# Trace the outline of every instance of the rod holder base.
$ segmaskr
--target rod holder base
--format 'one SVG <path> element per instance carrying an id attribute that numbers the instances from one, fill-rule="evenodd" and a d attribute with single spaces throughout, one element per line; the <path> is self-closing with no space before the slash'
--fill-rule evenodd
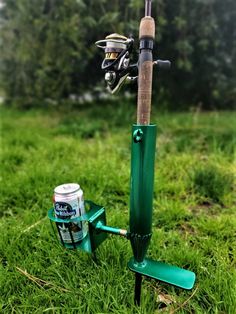
<path id="1" fill-rule="evenodd" d="M 178 267 L 166 264 L 161 262 L 146 258 L 143 262 L 139 263 L 134 260 L 133 256 L 128 263 L 129 269 L 134 272 L 169 284 L 179 287 L 183 289 L 189 290 L 193 288 L 196 278 L 195 273 Z"/>

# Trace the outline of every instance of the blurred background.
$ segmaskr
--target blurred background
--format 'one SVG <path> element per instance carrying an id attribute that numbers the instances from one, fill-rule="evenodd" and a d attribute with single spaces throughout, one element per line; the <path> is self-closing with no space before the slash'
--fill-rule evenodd
<path id="1" fill-rule="evenodd" d="M 132 294 L 133 274 L 127 270 L 126 264 L 132 254 L 131 249 L 123 239 L 112 237 L 98 251 L 99 266 L 95 266 L 87 256 L 75 251 L 64 251 L 52 233 L 46 214 L 51 207 L 54 187 L 67 182 L 78 182 L 82 187 L 85 197 L 106 208 L 108 225 L 127 229 L 129 218 L 130 153 L 130 126 L 136 119 L 136 84 L 123 87 L 118 96 L 112 96 L 107 93 L 101 66 L 104 52 L 95 46 L 95 42 L 114 32 L 134 37 L 136 41 L 132 62 L 136 62 L 138 57 L 138 31 L 140 19 L 144 13 L 144 0 L 0 0 L 0 161 L 1 165 L 0 184 L 0 313 L 111 313 L 118 314 L 137 313 Z M 158 125 L 154 196 L 153 235 L 150 251 L 152 258 L 192 270 L 197 274 L 197 285 L 192 292 L 180 291 L 148 280 L 144 282 L 141 313 L 158 313 L 165 308 L 168 313 L 190 314 L 195 313 L 236 313 L 236 241 L 235 164 L 236 115 L 232 113 L 236 105 L 236 0 L 153 0 L 152 13 L 156 21 L 155 59 L 168 59 L 173 63 L 169 72 L 154 70 L 152 113 L 152 122 Z"/>
<path id="2" fill-rule="evenodd" d="M 138 26 L 144 11 L 144 0 L 113 1 L 103 0 L 39 0 L 35 1 L 23 0 L 0 0 L 0 28 L 1 32 L 0 43 L 0 95 L 8 105 L 15 105 L 20 108 L 41 107 L 66 103 L 77 104 L 97 100 L 107 99 L 109 95 L 104 95 L 105 86 L 100 68 L 103 57 L 102 53 L 93 43 L 114 31 L 128 36 L 132 35 L 136 40 L 136 53 L 133 61 L 137 61 L 138 53 Z M 152 13 L 156 21 L 156 33 L 154 57 L 171 60 L 172 64 L 171 72 L 154 74 L 153 91 L 154 103 L 158 97 L 158 107 L 162 109 L 181 110 L 197 107 L 205 110 L 218 109 L 233 109 L 236 103 L 236 0 L 178 0 L 154 0 Z M 136 92 L 135 86 L 128 89 L 131 94 Z M 118 102 L 120 98 L 112 98 Z M 119 97 L 123 97 L 123 91 Z"/>

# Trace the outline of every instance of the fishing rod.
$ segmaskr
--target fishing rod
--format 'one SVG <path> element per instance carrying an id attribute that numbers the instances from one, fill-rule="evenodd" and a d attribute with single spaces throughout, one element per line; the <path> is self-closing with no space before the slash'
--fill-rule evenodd
<path id="1" fill-rule="evenodd" d="M 94 254 L 95 250 L 106 240 L 108 233 L 121 236 L 129 240 L 132 248 L 133 256 L 128 263 L 128 268 L 135 273 L 135 283 L 134 300 L 135 304 L 140 305 L 142 278 L 146 276 L 184 289 L 192 289 L 195 281 L 195 274 L 191 271 L 150 259 L 146 256 L 152 235 L 153 192 L 154 182 L 154 174 L 157 128 L 155 124 L 150 124 L 153 65 L 161 69 L 166 69 L 170 67 L 170 60 L 159 60 L 153 61 L 153 50 L 155 35 L 155 22 L 151 15 L 151 0 L 145 0 L 145 16 L 140 20 L 139 35 L 139 57 L 137 62 L 132 64 L 131 61 L 134 39 L 115 33 L 108 35 L 105 39 L 97 41 L 95 45 L 104 50 L 105 55 L 101 68 L 105 73 L 104 77 L 108 90 L 113 94 L 117 93 L 127 82 L 138 82 L 137 101 L 137 122 L 132 126 L 131 141 L 131 168 L 130 191 L 130 203 L 129 226 L 128 230 L 113 227 L 106 225 L 106 212 L 103 206 L 95 204 L 90 200 L 83 201 L 83 192 L 78 184 L 66 184 L 56 187 L 54 191 L 54 207 L 48 211 L 48 215 L 58 234 L 58 238 L 64 247 L 78 249 Z"/>

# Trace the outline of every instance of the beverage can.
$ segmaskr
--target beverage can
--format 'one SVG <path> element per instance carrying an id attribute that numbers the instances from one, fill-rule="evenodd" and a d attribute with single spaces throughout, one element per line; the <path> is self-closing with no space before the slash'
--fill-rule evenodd
<path id="1" fill-rule="evenodd" d="M 79 184 L 75 183 L 67 183 L 57 186 L 54 190 L 54 195 L 53 199 L 55 216 L 61 219 L 69 219 L 79 217 L 85 214 L 84 200 L 83 193 L 82 189 L 81 189 Z M 68 244 L 73 243 L 77 243 L 81 241 L 85 237 L 87 233 L 86 223 L 85 221 L 77 222 L 57 223 L 58 232 L 60 233 L 60 237 L 63 242 Z"/>

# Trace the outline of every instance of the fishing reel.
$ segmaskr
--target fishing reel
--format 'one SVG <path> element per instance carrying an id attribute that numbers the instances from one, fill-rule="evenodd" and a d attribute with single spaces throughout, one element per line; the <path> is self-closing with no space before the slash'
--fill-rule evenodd
<path id="1" fill-rule="evenodd" d="M 113 94 L 117 93 L 124 84 L 137 81 L 138 77 L 138 63 L 130 64 L 130 58 L 133 48 L 134 38 L 128 38 L 122 35 L 115 33 L 112 34 L 107 36 L 104 40 L 100 40 L 95 43 L 97 47 L 103 49 L 105 53 L 105 57 L 102 63 L 101 68 L 105 73 L 105 82 L 106 80 L 108 90 Z M 171 64 L 170 60 L 153 60 L 153 65 L 160 69 L 166 70 L 170 68 Z M 141 45 L 140 49 L 146 48 Z"/>
<path id="2" fill-rule="evenodd" d="M 138 78 L 129 76 L 136 68 L 137 71 L 137 64 L 131 65 L 130 62 L 130 56 L 132 52 L 134 39 L 132 38 L 128 38 L 122 35 L 115 33 L 112 34 L 107 36 L 104 40 L 100 40 L 95 43 L 97 47 L 103 49 L 105 53 L 105 57 L 102 63 L 101 68 L 105 73 L 105 82 L 106 80 L 108 90 L 113 94 L 117 93 L 120 89 L 123 84 L 129 82 L 134 81 Z"/>

